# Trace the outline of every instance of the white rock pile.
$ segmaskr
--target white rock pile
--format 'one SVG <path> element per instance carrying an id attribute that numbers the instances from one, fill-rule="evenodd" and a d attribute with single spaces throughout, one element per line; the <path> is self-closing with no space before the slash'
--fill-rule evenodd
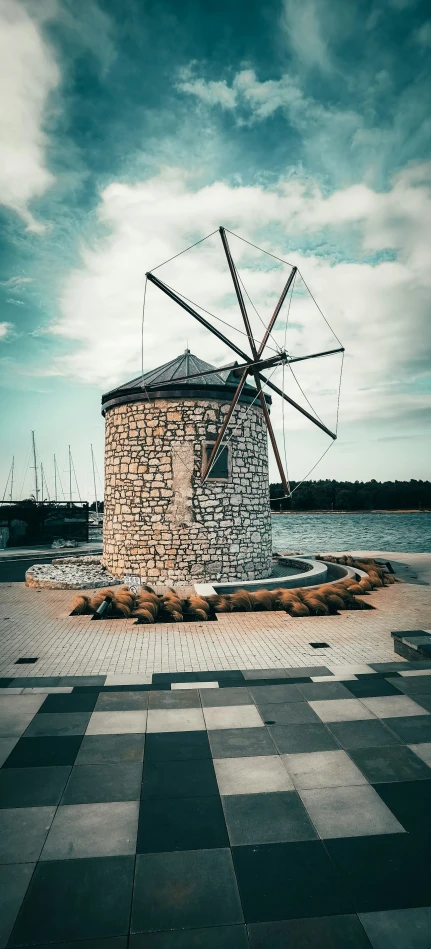
<path id="1" fill-rule="evenodd" d="M 112 586 L 119 583 L 119 579 L 112 576 L 101 564 L 101 559 L 89 556 L 58 558 L 50 564 L 35 564 L 26 571 L 25 580 L 26 586 L 33 588 L 64 589 L 82 589 Z"/>

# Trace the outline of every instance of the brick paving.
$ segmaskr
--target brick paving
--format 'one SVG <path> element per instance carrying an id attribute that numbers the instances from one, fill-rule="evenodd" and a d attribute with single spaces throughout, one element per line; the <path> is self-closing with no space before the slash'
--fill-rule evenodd
<path id="1" fill-rule="evenodd" d="M 376 607 L 374 611 L 344 612 L 337 616 L 312 618 L 292 618 L 280 612 L 220 614 L 216 622 L 145 626 L 136 626 L 134 620 L 117 620 L 93 622 L 90 617 L 69 617 L 68 612 L 73 595 L 70 591 L 28 590 L 22 583 L 2 584 L 0 588 L 0 676 L 20 677 L 80 675 L 149 676 L 158 672 L 278 668 L 316 665 L 323 660 L 328 667 L 357 663 L 396 661 L 390 632 L 394 630 L 431 628 L 431 555 L 378 552 L 379 556 L 395 562 L 395 569 L 409 580 L 372 593 L 366 600 Z M 37 663 L 16 665 L 18 658 L 37 658 Z M 327 643 L 329 648 L 315 649 L 310 643 Z"/>

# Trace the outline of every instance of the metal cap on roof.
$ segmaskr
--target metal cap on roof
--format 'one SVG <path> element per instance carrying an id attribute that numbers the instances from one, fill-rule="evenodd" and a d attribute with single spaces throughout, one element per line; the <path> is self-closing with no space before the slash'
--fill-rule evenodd
<path id="1" fill-rule="evenodd" d="M 172 398 L 202 398 L 220 401 L 230 401 L 237 387 L 239 378 L 233 371 L 237 365 L 235 361 L 227 370 L 221 371 L 197 357 L 187 348 L 181 355 L 157 368 L 149 371 L 110 391 L 102 396 L 102 415 L 108 409 L 117 405 L 141 401 Z M 248 382 L 243 389 L 239 401 L 250 404 L 256 397 L 256 387 Z M 199 374 L 210 370 L 214 370 L 211 374 L 199 376 Z M 270 396 L 265 395 L 267 403 L 271 404 Z"/>

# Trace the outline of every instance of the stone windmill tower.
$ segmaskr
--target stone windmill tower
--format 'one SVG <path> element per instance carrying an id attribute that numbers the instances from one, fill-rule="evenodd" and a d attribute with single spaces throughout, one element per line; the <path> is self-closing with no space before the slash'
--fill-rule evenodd
<path id="1" fill-rule="evenodd" d="M 278 346 L 275 355 L 265 359 L 264 352 L 282 307 L 294 283 L 298 268 L 292 267 L 260 343 L 253 335 L 238 275 L 224 228 L 218 229 L 251 352 L 244 351 L 212 324 L 187 300 L 149 271 L 147 279 L 227 346 L 241 361 L 216 369 L 191 354 L 189 350 L 172 361 L 102 396 L 102 410 L 106 420 L 104 539 L 104 565 L 117 577 L 131 572 L 150 582 L 263 579 L 271 573 L 271 532 L 269 499 L 267 438 L 269 434 L 284 491 L 290 492 L 269 414 L 270 398 L 264 390 L 269 388 L 334 440 L 337 435 L 262 374 L 269 368 L 345 351 L 343 347 L 296 358 Z"/>
<path id="2" fill-rule="evenodd" d="M 102 399 L 102 411 L 106 420 L 105 457 L 104 563 L 114 575 L 136 574 L 149 582 L 250 579 L 267 577 L 271 570 L 271 532 L 269 498 L 267 433 L 264 415 L 254 386 L 248 384 L 243 387 L 236 411 L 233 433 L 220 449 L 206 481 L 202 484 L 202 476 L 238 385 L 234 367 L 220 372 L 187 351 L 176 359 L 104 395 Z"/>

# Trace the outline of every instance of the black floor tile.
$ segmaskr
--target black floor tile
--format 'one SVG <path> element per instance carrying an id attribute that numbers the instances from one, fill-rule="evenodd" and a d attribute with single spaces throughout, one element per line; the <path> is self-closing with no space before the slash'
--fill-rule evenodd
<path id="1" fill-rule="evenodd" d="M 295 686 L 297 681 L 307 681 L 304 679 L 294 680 L 284 673 L 279 678 L 269 677 L 266 678 L 261 675 L 259 678 L 249 679 L 244 683 L 248 688 L 252 687 L 257 688 L 281 686 Z M 294 694 L 292 689 L 291 695 Z"/>
<path id="2" fill-rule="evenodd" d="M 132 690 L 125 692 L 100 692 L 97 700 L 96 711 L 119 711 L 146 710 L 148 707 L 148 700 L 150 693 L 146 692 Z"/>
<path id="3" fill-rule="evenodd" d="M 72 694 L 76 695 L 83 694 L 96 694 L 96 698 L 102 690 L 102 686 L 94 686 L 88 685 L 90 686 L 74 686 Z"/>
<path id="4" fill-rule="evenodd" d="M 129 944 L 130 949 L 250 949 L 245 926 L 213 926 L 209 929 L 184 929 L 158 933 L 139 933 L 130 937 Z"/>
<path id="5" fill-rule="evenodd" d="M 430 836 L 431 832 L 430 814 L 431 796 L 431 781 L 404 782 L 375 784 L 375 789 L 408 833 Z"/>
<path id="6" fill-rule="evenodd" d="M 233 677 L 229 679 L 220 679 L 215 675 L 214 680 L 219 682 L 219 688 L 224 690 L 225 688 L 229 688 L 233 687 L 238 688 L 243 687 L 248 685 L 243 678 L 235 678 Z"/>
<path id="7" fill-rule="evenodd" d="M 130 949 L 249 949 L 249 944 L 244 924 L 234 926 L 214 927 L 203 929 L 167 931 L 155 933 L 135 934 L 130 937 L 129 944 Z"/>
<path id="8" fill-rule="evenodd" d="M 9 941 L 9 946 L 19 946 L 42 943 L 51 943 L 100 938 L 125 934 L 128 930 L 132 890 L 134 857 L 129 856 L 68 860 L 38 863 Z"/>
<path id="9" fill-rule="evenodd" d="M 29 884 L 34 870 L 34 864 L 26 863 L 12 865 L 0 866 L 0 946 L 6 946 L 11 932 Z"/>
<path id="10" fill-rule="evenodd" d="M 20 676 L 13 678 L 12 683 L 13 687 L 24 688 L 56 687 L 59 683 L 59 677 L 28 677 Z"/>
<path id="11" fill-rule="evenodd" d="M 358 698 L 390 695 L 399 694 L 399 689 L 383 678 L 377 678 L 370 676 L 371 677 L 348 681 L 344 683 L 346 689 L 354 696 Z"/>
<path id="12" fill-rule="evenodd" d="M 211 758 L 211 755 L 207 732 L 203 731 L 174 732 L 158 733 L 147 733 L 146 738 L 145 756 L 146 762 L 153 761 L 166 761 L 200 759 Z"/>
<path id="13" fill-rule="evenodd" d="M 288 672 L 290 678 L 308 678 L 314 676 L 323 676 L 327 675 L 329 676 L 333 675 L 333 672 L 329 670 L 326 666 L 322 665 L 321 666 L 305 667 L 290 667 L 284 670 Z"/>
<path id="14" fill-rule="evenodd" d="M 100 765 L 74 765 L 62 799 L 62 805 L 71 804 L 85 804 L 101 802 L 130 801 L 138 800 L 141 792 L 142 762 L 132 763 L 119 762 Z"/>
<path id="15" fill-rule="evenodd" d="M 269 705 L 259 705 L 259 712 L 266 725 L 272 724 L 283 725 L 302 724 L 315 722 L 319 724 L 320 720 L 307 701 L 302 702 L 288 703 L 285 704 L 281 703 Z"/>
<path id="16" fill-rule="evenodd" d="M 81 736 L 25 738 L 19 740 L 4 764 L 2 768 L 23 768 L 70 765 L 74 763 L 77 754 L 83 737 Z"/>
<path id="17" fill-rule="evenodd" d="M 130 685 L 120 685 L 104 686 L 98 689 L 101 695 L 113 693 L 121 693 L 133 691 L 134 695 L 137 692 L 149 692 L 153 691 L 156 687 L 150 684 L 134 684 Z M 74 689 L 74 693 L 78 690 Z"/>
<path id="18" fill-rule="evenodd" d="M 0 688 L 6 688 L 10 685 L 15 683 L 14 682 L 13 678 L 0 678 Z"/>
<path id="19" fill-rule="evenodd" d="M 431 715 L 413 715 L 415 716 L 393 717 L 382 720 L 401 740 L 408 744 L 431 742 Z"/>
<path id="20" fill-rule="evenodd" d="M 38 949 L 53 949 L 53 945 L 58 949 L 127 949 L 128 941 L 127 935 L 122 936 L 97 939 L 80 940 L 79 942 L 63 942 L 60 944 L 38 945 Z"/>
<path id="21" fill-rule="evenodd" d="M 58 685 L 62 687 L 102 687 L 104 684 L 106 679 L 106 675 L 96 675 L 94 676 L 62 676 L 59 680 Z"/>
<path id="22" fill-rule="evenodd" d="M 352 904 L 322 842 L 317 840 L 259 846 L 235 847 L 232 852 L 245 919 L 248 923 L 317 916 L 345 914 L 352 912 Z"/>
<path id="23" fill-rule="evenodd" d="M 426 661 L 400 661 L 381 663 L 368 663 L 372 669 L 378 672 L 384 673 L 385 675 L 389 675 L 393 672 L 411 670 L 419 668 L 421 669 L 426 668 L 430 668 L 430 663 Z"/>
<path id="24" fill-rule="evenodd" d="M 249 686 L 249 690 L 255 703 L 259 706 L 269 704 L 296 702 L 303 701 L 303 697 L 295 684 L 286 684 L 286 679 L 282 684 L 276 685 L 270 684 L 263 686 L 259 686 L 254 683 Z"/>
<path id="25" fill-rule="evenodd" d="M 93 712 L 97 699 L 97 692 L 82 694 L 71 693 L 53 694 L 48 695 L 39 710 L 39 714 L 52 713 L 89 712 Z"/>
<path id="26" fill-rule="evenodd" d="M 325 840 L 325 845 L 334 864 L 351 896 L 356 912 L 368 912 L 379 910 L 429 905 L 430 898 L 429 875 L 430 852 L 425 841 L 406 833 L 332 839 Z M 385 785 L 385 787 L 395 787 L 395 785 Z"/>
<path id="27" fill-rule="evenodd" d="M 152 685 L 160 685 L 161 688 L 166 688 L 173 682 L 198 682 L 198 672 L 183 672 L 181 673 L 153 673 L 152 680 Z M 214 680 L 216 677 L 214 673 Z"/>
<path id="28" fill-rule="evenodd" d="M 162 690 L 156 690 L 149 693 L 149 709 L 196 708 L 200 708 L 201 704 L 198 689 L 197 689 L 177 690 L 172 690 L 168 689 Z"/>
<path id="29" fill-rule="evenodd" d="M 171 798 L 176 797 L 209 796 L 218 795 L 218 787 L 212 759 L 200 759 L 157 761 L 149 759 L 145 756 L 142 789 L 142 797 Z M 166 807 L 170 807 L 167 802 Z"/>
<path id="30" fill-rule="evenodd" d="M 55 805 L 59 803 L 71 769 L 71 765 L 65 766 L 22 768 L 1 768 L 0 773 L 0 808 L 34 807 Z"/>
<path id="31" fill-rule="evenodd" d="M 372 943 L 373 949 L 429 949 L 430 945 L 431 921 L 431 906 L 426 907 L 413 908 L 361 914 L 360 920 Z"/>
<path id="32" fill-rule="evenodd" d="M 374 747 L 381 747 L 400 744 L 401 740 L 380 721 L 376 719 L 374 720 L 362 720 L 347 722 L 338 722 L 328 723 L 328 728 L 340 744 L 342 748 L 349 750 L 350 749 Z"/>
<path id="33" fill-rule="evenodd" d="M 34 862 L 38 860 L 56 811 L 55 805 L 48 807 L 16 808 L 0 810 L 0 865 Z"/>
<path id="34" fill-rule="evenodd" d="M 145 734 L 114 734 L 112 735 L 84 735 L 76 760 L 76 765 L 101 765 L 111 763 L 132 763 L 142 761 L 144 752 Z"/>
<path id="35" fill-rule="evenodd" d="M 428 675 L 424 676 L 420 676 L 419 674 L 411 677 L 400 677 L 400 681 L 396 680 L 398 689 L 405 694 L 412 695 L 414 700 L 416 693 L 431 694 L 431 676 Z"/>
<path id="36" fill-rule="evenodd" d="M 415 702 L 425 709 L 429 712 L 431 712 L 431 693 L 415 693 L 413 698 Z"/>
<path id="37" fill-rule="evenodd" d="M 145 798 L 141 803 L 137 845 L 137 852 L 165 852 L 183 850 L 201 850 L 230 847 L 220 796 L 211 796 L 167 799 Z"/>
<path id="38" fill-rule="evenodd" d="M 253 704 L 253 700 L 245 683 L 240 687 L 231 687 L 229 682 L 226 688 L 218 689 L 203 688 L 201 691 L 201 702 L 203 707 L 229 706 L 242 705 L 248 705 Z"/>
<path id="39" fill-rule="evenodd" d="M 53 736 L 62 737 L 84 735 L 92 712 L 75 712 L 37 713 L 33 718 L 23 736 L 24 738 L 45 737 Z"/>
<path id="40" fill-rule="evenodd" d="M 284 920 L 279 922 L 259 923 L 248 925 L 250 949 L 371 949 L 371 944 L 357 916 L 353 914 L 347 915 L 328 916 L 312 918 Z"/>
<path id="41" fill-rule="evenodd" d="M 272 755 L 276 754 L 276 748 L 266 728 L 258 727 L 254 728 L 243 728 L 210 730 L 210 741 L 211 751 L 213 758 Z"/>
<path id="42" fill-rule="evenodd" d="M 339 745 L 326 726 L 322 723 L 310 723 L 310 724 L 278 726 L 269 726 L 268 729 L 280 754 L 289 753 L 306 753 L 320 751 L 339 749 Z"/>
<path id="43" fill-rule="evenodd" d="M 409 748 L 401 744 L 395 746 L 354 749 L 350 749 L 350 756 L 370 783 L 402 781 L 415 781 L 423 779 L 431 779 L 431 769 Z"/>
<path id="44" fill-rule="evenodd" d="M 199 672 L 198 677 L 199 681 L 219 681 L 219 683 L 226 682 L 230 682 L 233 680 L 241 680 L 245 683 L 243 673 L 239 670 L 235 669 L 233 670 L 224 670 L 212 672 Z"/>
<path id="45" fill-rule="evenodd" d="M 243 915 L 230 850 L 226 849 L 137 854 L 131 932 L 149 932 L 165 929 L 201 928 L 243 923 Z"/>
<path id="46" fill-rule="evenodd" d="M 301 684 L 297 686 L 303 698 L 309 701 L 346 699 L 351 698 L 351 694 L 343 683 L 338 681 L 334 682 L 329 681 L 327 682 L 313 682 Z"/>
<path id="47" fill-rule="evenodd" d="M 316 839 L 317 834 L 298 793 L 294 791 L 248 794 L 238 794 L 222 797 L 223 805 L 231 846 L 239 846 L 251 844 L 265 844 Z"/>

